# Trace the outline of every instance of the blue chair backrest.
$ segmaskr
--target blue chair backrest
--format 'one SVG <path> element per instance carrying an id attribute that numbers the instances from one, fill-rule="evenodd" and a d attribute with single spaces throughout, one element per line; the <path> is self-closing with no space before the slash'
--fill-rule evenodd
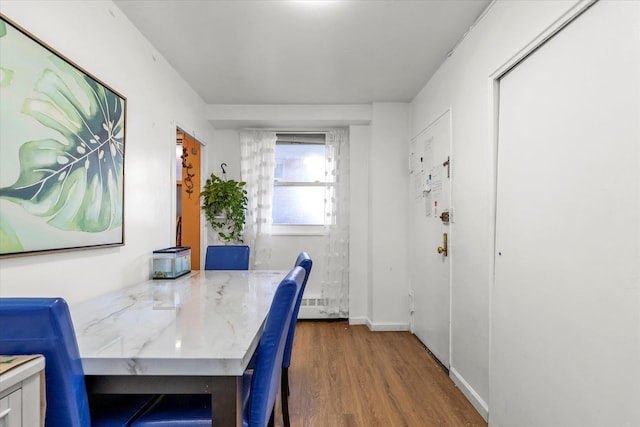
<path id="1" fill-rule="evenodd" d="M 67 303 L 62 298 L 0 298 L 0 354 L 10 355 L 41 354 L 45 356 L 46 405 L 45 426 L 50 427 L 89 427 L 91 422 L 83 371 L 75 334 Z"/>
<path id="2" fill-rule="evenodd" d="M 207 247 L 205 262 L 205 270 L 248 270 L 249 266 L 250 250 L 249 246 L 243 245 L 215 245 Z"/>
<path id="3" fill-rule="evenodd" d="M 312 260 L 306 252 L 302 252 L 298 255 L 295 266 L 301 266 L 305 271 L 305 275 L 301 289 L 299 293 L 295 304 L 291 322 L 289 327 L 283 360 L 283 368 L 289 368 L 291 363 L 291 357 L 297 319 L 304 291 L 312 266 Z"/>
<path id="4" fill-rule="evenodd" d="M 280 382 L 282 365 L 281 361 L 283 357 L 287 334 L 295 302 L 300 291 L 306 273 L 302 267 L 294 267 L 281 282 L 277 289 L 265 323 L 263 332 L 257 352 L 256 366 L 253 374 L 248 406 L 248 416 L 249 426 L 266 426 L 271 415 L 279 388 Z"/>

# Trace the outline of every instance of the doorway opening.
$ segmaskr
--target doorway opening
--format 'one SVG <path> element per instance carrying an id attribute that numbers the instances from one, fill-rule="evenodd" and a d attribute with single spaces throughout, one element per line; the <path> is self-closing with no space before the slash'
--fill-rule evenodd
<path id="1" fill-rule="evenodd" d="M 191 248 L 191 270 L 200 270 L 200 237 L 201 233 L 200 222 L 200 199 L 201 177 L 201 158 L 202 144 L 177 127 L 176 132 L 176 216 L 175 220 L 176 228 L 176 246 L 187 246 Z"/>

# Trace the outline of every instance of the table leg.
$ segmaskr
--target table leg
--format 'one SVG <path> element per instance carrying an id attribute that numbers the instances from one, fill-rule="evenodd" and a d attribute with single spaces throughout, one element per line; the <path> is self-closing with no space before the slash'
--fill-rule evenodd
<path id="1" fill-rule="evenodd" d="M 230 377 L 217 377 L 213 383 L 211 396 L 212 400 L 212 426 L 217 427 L 242 427 L 243 419 L 242 409 L 243 382 L 242 377 L 228 376 Z"/>

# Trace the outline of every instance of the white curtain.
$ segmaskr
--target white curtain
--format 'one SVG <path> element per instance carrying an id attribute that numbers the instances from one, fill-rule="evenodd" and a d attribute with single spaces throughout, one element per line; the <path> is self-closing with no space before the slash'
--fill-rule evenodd
<path id="1" fill-rule="evenodd" d="M 348 132 L 345 128 L 328 131 L 326 138 L 326 178 L 329 183 L 325 195 L 325 230 L 324 247 L 325 274 L 322 283 L 322 297 L 327 300 L 326 313 L 334 317 L 348 317 L 349 265 L 349 153 Z"/>
<path id="2" fill-rule="evenodd" d="M 250 246 L 250 269 L 264 269 L 269 263 L 271 255 L 270 241 L 272 218 L 272 205 L 275 159 L 275 153 L 276 133 L 268 131 L 246 130 L 240 132 L 241 154 L 241 179 L 246 182 L 246 187 L 248 199 L 246 221 L 244 236 L 245 243 Z"/>

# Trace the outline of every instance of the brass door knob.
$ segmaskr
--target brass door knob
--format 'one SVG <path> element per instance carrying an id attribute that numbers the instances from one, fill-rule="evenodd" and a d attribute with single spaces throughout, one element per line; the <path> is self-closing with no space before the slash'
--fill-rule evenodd
<path id="1" fill-rule="evenodd" d="M 443 245 L 438 247 L 437 250 L 437 251 L 439 254 L 443 254 L 444 256 L 448 256 L 448 237 L 447 233 L 443 233 Z"/>

